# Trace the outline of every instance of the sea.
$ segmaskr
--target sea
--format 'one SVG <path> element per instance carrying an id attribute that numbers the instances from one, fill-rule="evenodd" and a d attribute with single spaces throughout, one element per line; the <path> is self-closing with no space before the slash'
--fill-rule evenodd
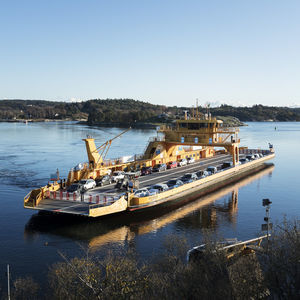
<path id="1" fill-rule="evenodd" d="M 274 227 L 285 219 L 294 220 L 300 218 L 300 183 L 299 179 L 300 165 L 300 123 L 294 122 L 251 122 L 240 128 L 241 146 L 252 148 L 268 149 L 269 143 L 273 144 L 276 155 L 268 168 L 263 171 L 178 208 L 162 213 L 157 212 L 143 217 L 124 217 L 120 215 L 97 219 L 75 218 L 64 215 L 57 216 L 46 214 L 41 214 L 34 210 L 23 209 L 24 196 L 33 189 L 47 184 L 51 175 L 58 169 L 61 177 L 67 177 L 69 170 L 81 162 L 88 161 L 83 139 L 91 135 L 98 146 L 122 132 L 125 129 L 93 127 L 73 122 L 45 122 L 11 123 L 1 122 L 0 127 L 0 289 L 6 290 L 6 269 L 9 264 L 12 280 L 29 275 L 42 286 L 47 286 L 47 275 L 52 265 L 62 260 L 62 254 L 70 258 L 84 255 L 88 252 L 104 257 L 109 252 L 122 253 L 130 249 L 135 251 L 141 260 L 147 260 L 163 251 L 166 240 L 171 237 L 185 239 L 190 247 L 200 244 L 208 233 L 216 237 L 225 238 L 250 239 L 262 234 L 261 229 L 266 211 L 261 200 L 267 198 L 271 200 L 270 217 Z M 151 137 L 156 136 L 156 131 L 133 129 L 112 142 L 107 158 L 113 158 L 142 153 Z"/>

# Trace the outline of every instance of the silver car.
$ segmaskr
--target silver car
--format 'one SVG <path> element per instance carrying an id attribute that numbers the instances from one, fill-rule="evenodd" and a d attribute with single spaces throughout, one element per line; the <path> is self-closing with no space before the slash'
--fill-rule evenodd
<path id="1" fill-rule="evenodd" d="M 91 179 L 83 179 L 78 182 L 79 186 L 80 186 L 85 190 L 91 189 L 96 187 L 96 184 L 95 180 Z"/>

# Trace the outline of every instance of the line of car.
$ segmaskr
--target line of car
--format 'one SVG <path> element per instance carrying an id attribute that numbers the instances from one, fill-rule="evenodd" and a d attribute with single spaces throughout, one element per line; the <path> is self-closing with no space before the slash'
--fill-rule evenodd
<path id="1" fill-rule="evenodd" d="M 178 161 L 171 161 L 166 164 L 164 163 L 157 164 L 152 167 L 150 166 L 146 167 L 142 167 L 141 172 L 141 174 L 142 176 L 152 174 L 153 172 L 157 172 L 166 171 L 167 169 L 171 169 L 187 165 L 195 162 L 195 159 L 192 157 L 190 157 L 186 159 L 184 158 Z"/>
<path id="2" fill-rule="evenodd" d="M 187 173 L 180 177 L 181 178 L 172 179 L 168 181 L 165 183 L 160 183 L 152 185 L 153 186 L 143 188 L 135 191 L 134 193 L 136 197 L 144 197 L 154 195 L 180 186 L 184 184 L 189 183 L 194 181 L 208 176 L 217 172 L 219 172 L 218 171 L 217 167 L 213 166 L 209 166 L 204 170 L 200 170 L 196 172 Z"/>
<path id="3" fill-rule="evenodd" d="M 67 192 L 84 192 L 91 189 L 95 188 L 97 186 L 102 186 L 109 185 L 120 180 L 123 180 L 126 174 L 132 175 L 134 177 L 138 177 L 141 175 L 148 175 L 154 172 L 159 172 L 164 171 L 196 162 L 193 157 L 186 158 L 188 159 L 183 158 L 178 162 L 172 161 L 167 164 L 157 164 L 153 167 L 144 167 L 140 170 L 130 171 L 131 172 L 120 171 L 116 171 L 111 175 L 105 175 L 99 178 L 93 179 L 81 179 L 78 183 L 74 183 L 68 187 Z M 225 162 L 220 166 L 211 166 L 203 171 L 201 170 L 197 172 L 187 173 L 178 179 L 168 181 L 165 185 L 159 184 L 154 185 L 150 189 L 151 191 L 149 195 L 155 193 L 154 189 L 160 191 L 168 189 L 173 188 L 182 184 L 190 182 L 207 176 L 215 173 L 220 170 L 232 167 L 232 162 Z M 239 160 L 240 165 L 256 159 L 263 157 L 263 154 L 259 153 L 247 155 Z M 139 194 L 139 190 L 135 192 Z M 177 184 L 172 184 L 177 181 Z M 149 188 L 145 188 L 148 190 L 149 192 Z M 145 192 L 141 194 L 145 194 Z"/>
<path id="4" fill-rule="evenodd" d="M 222 163 L 222 165 L 214 166 L 209 166 L 204 170 L 200 170 L 195 172 L 187 173 L 179 178 L 170 180 L 165 183 L 160 183 L 147 187 L 140 189 L 135 191 L 135 197 L 144 197 L 149 196 L 175 188 L 187 183 L 189 183 L 206 177 L 231 167 L 234 165 L 231 161 L 227 161 Z M 263 157 L 263 154 L 259 153 L 251 155 L 252 154 L 240 159 L 239 164 L 243 164 L 250 161 Z"/>

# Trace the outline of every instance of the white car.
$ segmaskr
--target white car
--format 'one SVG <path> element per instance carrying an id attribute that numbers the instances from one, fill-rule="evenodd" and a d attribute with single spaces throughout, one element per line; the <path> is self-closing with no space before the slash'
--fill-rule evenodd
<path id="1" fill-rule="evenodd" d="M 95 180 L 91 179 L 83 179 L 78 182 L 79 186 L 80 186 L 85 190 L 91 189 L 96 187 L 96 184 Z"/>
<path id="2" fill-rule="evenodd" d="M 151 189 L 154 189 L 159 191 L 160 192 L 167 191 L 169 188 L 167 184 L 161 183 L 160 184 L 156 184 L 152 186 L 151 185 Z"/>
<path id="3" fill-rule="evenodd" d="M 190 164 L 195 162 L 195 159 L 192 157 L 188 157 L 187 160 L 187 164 Z"/>
<path id="4" fill-rule="evenodd" d="M 145 197 L 150 195 L 149 191 L 147 190 L 149 189 L 143 188 L 145 189 L 140 189 L 136 191 L 135 191 L 134 195 L 138 197 Z"/>
<path id="5" fill-rule="evenodd" d="M 113 182 L 118 182 L 116 181 L 120 180 L 124 179 L 125 175 L 125 172 L 123 171 L 117 171 L 113 172 L 113 173 L 111 178 Z"/>
<path id="6" fill-rule="evenodd" d="M 187 160 L 184 158 L 180 160 L 178 164 L 179 166 L 183 166 L 187 165 Z"/>

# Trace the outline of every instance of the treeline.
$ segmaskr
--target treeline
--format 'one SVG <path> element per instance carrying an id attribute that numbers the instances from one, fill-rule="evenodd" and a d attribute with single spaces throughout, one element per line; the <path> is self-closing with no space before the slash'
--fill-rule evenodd
<path id="1" fill-rule="evenodd" d="M 297 219 L 295 222 L 285 222 L 277 227 L 270 238 L 270 242 L 255 252 L 244 250 L 243 255 L 239 252 L 229 251 L 226 255 L 225 251 L 218 251 L 217 244 L 213 243 L 209 235 L 207 237 L 207 246 L 201 257 L 190 263 L 186 262 L 187 240 L 182 236 L 169 236 L 164 243 L 164 251 L 146 262 L 141 261 L 135 252 L 128 252 L 115 254 L 109 253 L 103 258 L 93 255 L 87 251 L 83 257 L 70 259 L 61 253 L 63 261 L 55 264 L 50 268 L 48 276 L 48 288 L 41 292 L 37 283 L 31 277 L 15 279 L 12 288 L 12 299 L 126 299 L 250 299 L 300 299 L 300 223 Z M 2 293 L 4 299 L 6 295 L 4 287 Z"/>
<path id="2" fill-rule="evenodd" d="M 58 120 L 67 119 L 73 119 L 71 120 L 86 118 L 88 117 L 88 113 L 85 112 L 84 107 L 85 103 L 71 103 L 51 101 L 37 100 L 0 100 L 0 119 L 3 120 L 26 119 L 31 119 L 35 120 L 44 119 Z"/>
<path id="3" fill-rule="evenodd" d="M 77 120 L 84 119 L 91 125 L 108 123 L 109 124 L 117 123 L 120 124 L 149 123 L 161 123 L 171 121 L 175 119 L 181 118 L 186 110 L 192 115 L 192 109 L 187 107 L 181 107 L 173 106 L 169 107 L 162 105 L 154 105 L 146 102 L 129 99 L 109 99 L 103 100 L 99 99 L 89 100 L 90 101 L 72 103 L 40 100 L 0 100 L 0 120 L 7 120 L 29 119 L 38 120 L 46 119 L 57 120 Z M 234 117 L 244 122 L 251 121 L 300 121 L 300 108 L 274 107 L 259 105 L 255 105 L 251 107 L 235 107 L 227 105 L 221 105 L 220 107 L 210 108 L 209 112 L 214 116 Z M 207 108 L 198 108 L 202 114 L 207 113 Z"/>
<path id="4" fill-rule="evenodd" d="M 121 123 L 148 122 L 155 121 L 156 116 L 160 115 L 167 110 L 167 107 L 159 105 L 154 105 L 144 102 L 131 99 L 109 99 L 103 100 L 98 99 L 82 102 L 76 102 L 72 103 L 51 101 L 35 100 L 0 100 L 0 120 L 29 119 L 35 120 L 40 119 L 62 120 L 69 119 L 71 120 L 86 119 L 89 124 L 105 123 Z"/>
<path id="5" fill-rule="evenodd" d="M 149 123 L 157 121 L 157 117 L 164 113 L 168 112 L 168 107 L 160 105 L 155 105 L 145 102 L 129 99 L 113 99 L 102 100 L 96 99 L 98 100 L 92 100 L 85 102 L 89 109 L 88 122 L 89 124 L 114 123 L 133 124 L 131 123 L 142 122 Z"/>
<path id="6" fill-rule="evenodd" d="M 241 121 L 247 122 L 248 121 L 271 121 L 269 120 L 276 121 L 300 121 L 300 108 L 276 107 L 267 106 L 259 105 L 255 105 L 251 107 L 235 107 L 227 105 L 221 105 L 220 107 L 212 108 L 211 111 L 213 115 L 230 116 L 236 117 Z"/>

